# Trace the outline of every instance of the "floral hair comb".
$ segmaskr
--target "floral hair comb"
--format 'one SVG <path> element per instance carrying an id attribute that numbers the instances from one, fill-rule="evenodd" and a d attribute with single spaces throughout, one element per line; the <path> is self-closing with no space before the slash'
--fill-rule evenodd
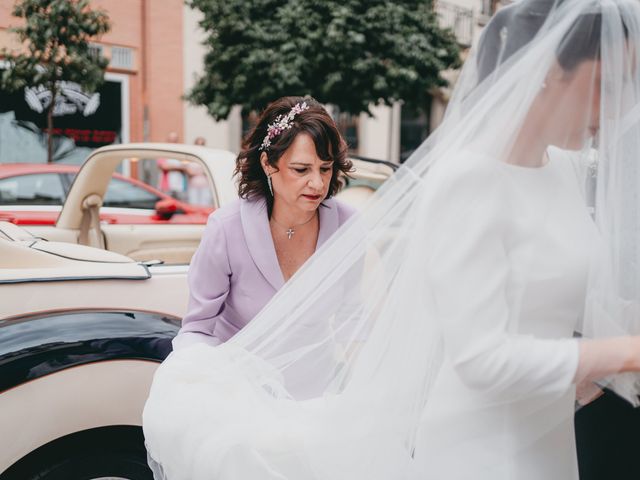
<path id="1" fill-rule="evenodd" d="M 261 151 L 267 150 L 271 146 L 271 141 L 284 131 L 290 129 L 292 125 L 292 122 L 296 115 L 308 109 L 309 107 L 305 101 L 301 103 L 298 103 L 292 107 L 288 114 L 276 117 L 275 121 L 268 125 L 267 133 L 259 149 Z"/>

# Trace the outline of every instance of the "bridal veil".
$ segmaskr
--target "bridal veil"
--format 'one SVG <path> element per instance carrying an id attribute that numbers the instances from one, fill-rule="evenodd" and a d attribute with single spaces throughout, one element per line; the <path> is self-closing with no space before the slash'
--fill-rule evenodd
<path id="1" fill-rule="evenodd" d="M 640 3 L 635 0 L 524 0 L 507 9 L 488 26 L 477 49 L 469 55 L 442 125 L 380 189 L 364 210 L 353 218 L 308 261 L 249 325 L 227 343 L 218 347 L 198 345 L 174 351 L 157 372 L 143 416 L 147 449 L 169 480 L 194 479 L 385 480 L 447 478 L 430 467 L 438 463 L 438 438 L 455 440 L 458 463 L 467 464 L 477 478 L 525 478 L 508 474 L 523 451 L 572 419 L 578 335 L 595 338 L 638 333 L 640 306 Z M 582 277 L 568 274 L 563 262 L 567 256 L 555 251 L 550 234 L 562 243 L 566 223 L 572 246 L 588 255 Z M 601 379 L 635 405 L 639 386 L 633 375 Z M 547 286 L 548 302 L 531 300 L 531 287 L 543 283 L 571 286 L 572 305 Z M 592 226 L 572 229 L 573 220 L 558 222 L 558 211 L 574 204 Z M 544 323 L 556 315 L 570 322 L 561 336 Z M 424 416 L 436 406 L 449 412 L 431 419 Z M 540 148 L 541 157 L 519 155 Z M 468 418 L 475 425 L 470 429 L 459 424 Z M 547 172 L 555 163 L 564 173 Z"/>

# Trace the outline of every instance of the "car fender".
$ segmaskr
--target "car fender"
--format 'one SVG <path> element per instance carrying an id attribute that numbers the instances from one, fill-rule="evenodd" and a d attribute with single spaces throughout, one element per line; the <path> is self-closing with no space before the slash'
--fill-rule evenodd
<path id="1" fill-rule="evenodd" d="M 159 363 L 140 360 L 112 360 L 78 366 L 47 375 L 12 388 L 0 394 L 0 429 L 3 433 L 0 451 L 0 472 L 4 471 L 29 453 L 50 442 L 70 434 L 98 427 L 117 425 L 141 425 L 142 411 L 154 373 Z"/>
<path id="2" fill-rule="evenodd" d="M 156 367 L 171 352 L 171 340 L 179 328 L 178 318 L 156 313 L 123 311 L 83 311 L 57 312 L 13 318 L 0 324 L 0 427 L 4 441 L 0 450 L 0 471 L 3 471 L 25 455 L 48 442 L 69 434 L 92 428 L 113 425 L 140 425 L 142 410 Z"/>

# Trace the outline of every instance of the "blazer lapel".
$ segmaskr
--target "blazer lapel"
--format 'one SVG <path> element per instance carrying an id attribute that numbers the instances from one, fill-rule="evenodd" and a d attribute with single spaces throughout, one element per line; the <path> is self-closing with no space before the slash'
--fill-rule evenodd
<path id="1" fill-rule="evenodd" d="M 319 229 L 318 238 L 316 246 L 316 251 L 336 232 L 339 227 L 339 223 L 338 206 L 333 198 L 329 198 L 322 203 L 319 208 Z"/>
<path id="2" fill-rule="evenodd" d="M 241 202 L 240 213 L 242 226 L 246 242 L 251 256 L 255 264 L 267 281 L 278 291 L 284 284 L 284 278 L 280 269 L 275 250 L 272 237 L 269 226 L 266 202 L 262 199 L 243 200 Z"/>

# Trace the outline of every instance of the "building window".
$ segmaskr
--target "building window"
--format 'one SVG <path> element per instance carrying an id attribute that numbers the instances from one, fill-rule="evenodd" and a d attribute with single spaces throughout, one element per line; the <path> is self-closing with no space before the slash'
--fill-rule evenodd
<path id="1" fill-rule="evenodd" d="M 474 19 L 473 10 L 468 8 L 462 7 L 446 1 L 439 0 L 433 5 L 438 16 L 440 25 L 442 27 L 451 29 L 455 35 L 459 44 L 463 46 L 470 46 L 473 40 L 474 26 Z M 484 9 L 484 3 L 491 0 L 482 0 Z"/>
<path id="2" fill-rule="evenodd" d="M 254 128 L 258 121 L 258 115 L 254 110 L 248 113 L 242 112 L 241 116 L 242 124 L 242 134 L 241 143 L 244 144 L 244 140 L 252 129 Z"/>
<path id="3" fill-rule="evenodd" d="M 359 146 L 358 138 L 359 120 L 359 116 L 340 111 L 339 107 L 333 105 L 332 112 L 333 118 L 340 133 L 347 143 L 350 153 L 357 153 Z"/>
<path id="4" fill-rule="evenodd" d="M 104 47 L 101 45 L 93 43 L 89 43 L 89 52 L 91 56 L 95 59 L 97 59 L 103 56 L 104 56 Z"/>
<path id="5" fill-rule="evenodd" d="M 481 13 L 486 16 L 492 16 L 497 11 L 499 7 L 509 4 L 512 1 L 504 0 L 482 0 Z"/>
<path id="6" fill-rule="evenodd" d="M 423 142 L 428 136 L 430 132 L 430 123 L 431 97 L 424 111 L 422 110 L 419 111 L 407 104 L 402 105 L 401 110 L 400 141 L 400 163 L 405 162 L 409 157 Z"/>
<path id="7" fill-rule="evenodd" d="M 122 69 L 126 69 L 130 70 L 134 68 L 133 54 L 133 50 L 131 48 L 114 46 L 111 49 L 111 55 L 110 66 L 113 68 Z"/>

